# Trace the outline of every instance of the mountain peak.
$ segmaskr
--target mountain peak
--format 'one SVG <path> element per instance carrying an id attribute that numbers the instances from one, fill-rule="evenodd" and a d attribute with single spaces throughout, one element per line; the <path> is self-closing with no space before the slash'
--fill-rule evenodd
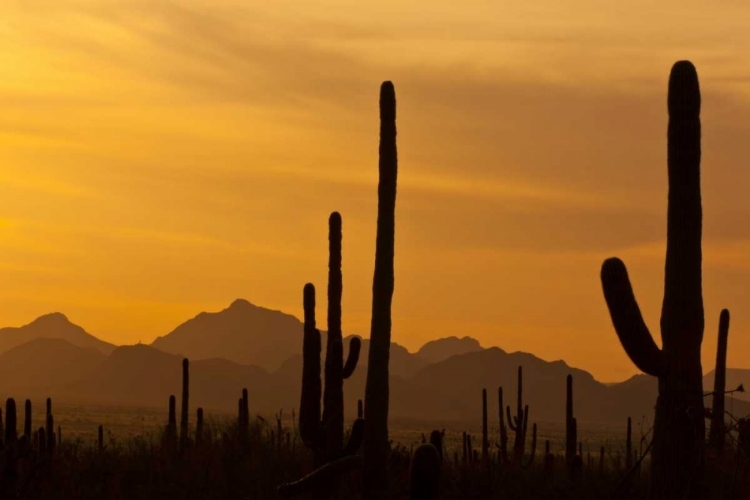
<path id="1" fill-rule="evenodd" d="M 31 324 L 71 324 L 68 318 L 63 313 L 57 312 L 53 312 L 41 316 L 35 319 Z"/>
<path id="2" fill-rule="evenodd" d="M 483 349 L 479 342 L 472 337 L 466 336 L 460 338 L 456 336 L 449 336 L 451 337 L 442 338 L 427 342 L 418 350 L 417 355 L 430 363 L 435 363 L 456 355 L 464 354 L 472 352 L 482 351 Z"/>
<path id="3" fill-rule="evenodd" d="M 250 307 L 254 307 L 252 303 L 245 299 L 239 298 L 237 299 L 236 299 L 230 304 L 229 309 L 237 309 Z"/>

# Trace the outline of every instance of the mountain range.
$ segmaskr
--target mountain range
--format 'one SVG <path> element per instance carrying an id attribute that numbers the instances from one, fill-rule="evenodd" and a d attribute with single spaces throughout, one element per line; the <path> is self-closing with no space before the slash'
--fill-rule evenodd
<path id="1" fill-rule="evenodd" d="M 181 363 L 184 356 L 190 359 L 191 404 L 209 409 L 234 410 L 242 388 L 248 388 L 252 412 L 268 413 L 299 406 L 302 364 L 302 323 L 292 315 L 266 309 L 239 298 L 221 312 L 203 312 L 148 345 L 116 346 L 100 340 L 58 313 L 46 315 L 23 327 L 0 329 L 0 397 L 33 398 L 50 396 L 61 402 L 166 407 L 169 395 L 181 394 Z M 390 368 L 390 415 L 428 420 L 480 421 L 481 417 L 481 390 L 487 388 L 493 422 L 497 419 L 497 388 L 504 387 L 504 404 L 515 404 L 518 366 L 523 366 L 523 404 L 529 404 L 531 421 L 564 421 L 566 376 L 574 375 L 574 411 L 579 422 L 622 423 L 630 416 L 640 421 L 641 415 L 651 419 L 657 392 L 656 379 L 642 374 L 618 384 L 602 384 L 586 371 L 571 367 L 561 360 L 550 362 L 524 352 L 509 353 L 497 347 L 484 348 L 472 337 L 449 337 L 428 342 L 413 354 L 399 344 L 391 343 Z M 369 340 L 363 339 L 359 364 L 353 376 L 344 383 L 345 404 L 351 416 L 364 395 Z M 739 392 L 726 405 L 736 415 L 750 414 L 750 398 Z M 727 387 L 731 389 L 750 379 L 750 370 L 727 369 Z M 711 390 L 714 376 L 712 371 L 704 379 L 704 388 Z"/>

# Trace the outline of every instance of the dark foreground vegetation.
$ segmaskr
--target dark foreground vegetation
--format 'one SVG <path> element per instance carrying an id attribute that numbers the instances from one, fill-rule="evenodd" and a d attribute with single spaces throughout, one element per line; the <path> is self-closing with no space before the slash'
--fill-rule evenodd
<path id="1" fill-rule="evenodd" d="M 714 391 L 710 409 L 703 404 L 701 350 L 705 324 L 702 291 L 702 210 L 700 188 L 701 131 L 699 86 L 696 69 L 688 60 L 675 63 L 669 78 L 668 174 L 669 178 L 665 288 L 661 322 L 662 348 L 658 347 L 642 318 L 624 263 L 615 257 L 605 261 L 600 272 L 604 294 L 618 338 L 636 367 L 660 380 L 653 427 L 634 447 L 631 420 L 627 419 L 625 454 L 601 447 L 598 454 L 582 450 L 573 403 L 574 379 L 568 375 L 564 453 L 555 454 L 546 440 L 543 452 L 528 405 L 523 404 L 523 368 L 519 367 L 514 406 L 505 405 L 503 387 L 497 390 L 498 435 L 489 434 L 488 392 L 482 391 L 482 436 L 464 435 L 459 450 L 444 446 L 444 431 L 425 429 L 424 442 L 408 449 L 389 442 L 389 354 L 394 273 L 395 209 L 398 166 L 396 148 L 396 103 L 394 86 L 388 81 L 381 86 L 378 213 L 370 343 L 365 393 L 351 427 L 344 427 L 344 382 L 357 368 L 361 340 L 353 338 L 345 358 L 341 329 L 342 261 L 342 216 L 334 211 L 329 220 L 328 332 L 324 346 L 316 321 L 316 289 L 311 283 L 304 286 L 303 364 L 299 417 L 290 428 L 283 426 L 280 414 L 275 423 L 252 417 L 246 389 L 239 398 L 235 420 L 207 423 L 201 407 L 195 411 L 195 425 L 190 424 L 189 360 L 184 360 L 179 426 L 175 396 L 170 396 L 167 424 L 161 433 L 124 442 L 105 440 L 102 426 L 95 447 L 62 439 L 62 428 L 55 429 L 51 401 L 47 403 L 45 428 L 32 429 L 31 402 L 25 404 L 23 432 L 19 434 L 15 401 L 6 401 L 2 456 L 2 498 L 155 498 L 279 498 L 283 497 L 388 499 L 541 498 L 646 498 L 662 500 L 735 499 L 750 498 L 750 421 L 728 415 L 724 405 L 725 381 L 729 312 L 721 311 Z"/>

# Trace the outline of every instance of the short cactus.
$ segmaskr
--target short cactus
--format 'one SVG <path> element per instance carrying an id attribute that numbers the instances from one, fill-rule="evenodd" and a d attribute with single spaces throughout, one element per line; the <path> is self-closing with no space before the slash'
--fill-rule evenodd
<path id="1" fill-rule="evenodd" d="M 410 500 L 434 500 L 439 498 L 441 459 L 438 450 L 431 443 L 425 443 L 417 447 L 412 456 L 410 468 Z"/>

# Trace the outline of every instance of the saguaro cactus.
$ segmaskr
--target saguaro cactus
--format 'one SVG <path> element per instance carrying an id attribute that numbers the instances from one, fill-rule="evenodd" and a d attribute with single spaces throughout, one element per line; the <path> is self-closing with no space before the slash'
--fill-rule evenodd
<path id="1" fill-rule="evenodd" d="M 390 447 L 388 437 L 389 385 L 389 359 L 391 335 L 391 309 L 394 286 L 394 258 L 395 212 L 398 166 L 396 142 L 396 100 L 394 86 L 389 80 L 380 85 L 380 126 L 378 212 L 370 342 L 365 395 L 365 420 L 363 481 L 364 491 L 364 500 L 388 499 L 388 460 Z"/>
<path id="2" fill-rule="evenodd" d="M 184 450 L 187 445 L 188 437 L 188 423 L 189 401 L 189 360 L 185 358 L 182 363 L 182 394 L 181 407 L 180 430 L 179 438 L 180 442 L 180 448 Z"/>
<path id="3" fill-rule="evenodd" d="M 357 337 L 352 338 L 350 345 L 349 358 L 344 366 L 343 358 L 341 334 L 335 335 L 332 342 L 329 336 L 329 347 L 326 362 L 326 387 L 332 386 L 328 394 L 329 405 L 324 398 L 323 418 L 321 422 L 320 403 L 321 384 L 320 377 L 320 334 L 315 325 L 315 287 L 311 284 L 306 284 L 303 291 L 303 304 L 305 311 L 305 327 L 303 341 L 303 377 L 300 410 L 300 434 L 304 444 L 314 452 L 317 466 L 336 459 L 341 456 L 344 449 L 357 451 L 361 442 L 343 445 L 343 380 L 352 374 L 356 366 L 362 341 Z M 362 439 L 362 434 L 351 432 L 350 438 Z M 340 310 L 340 294 L 337 308 Z M 340 391 L 334 388 L 339 387 Z"/>
<path id="4" fill-rule="evenodd" d="M 503 388 L 498 386 L 499 423 L 500 442 L 499 445 L 499 461 L 502 463 L 507 463 L 508 459 L 507 446 L 508 439 L 507 428 L 504 421 L 504 415 L 505 411 L 503 399 Z"/>
<path id="5" fill-rule="evenodd" d="M 4 445 L 7 447 L 16 445 L 17 439 L 17 417 L 15 400 L 9 397 L 6 401 L 5 420 L 5 428 Z"/>
<path id="6" fill-rule="evenodd" d="M 200 445 L 202 443 L 203 437 L 204 420 L 203 409 L 202 407 L 197 408 L 196 430 L 195 441 L 196 445 Z"/>
<path id="7" fill-rule="evenodd" d="M 31 443 L 32 429 L 32 405 L 31 400 L 27 399 L 25 402 L 24 429 L 24 435 L 30 444 Z"/>
<path id="8" fill-rule="evenodd" d="M 672 68 L 669 80 L 668 99 L 669 116 L 667 157 L 669 185 L 667 217 L 667 240 L 664 295 L 661 318 L 662 349 L 657 346 L 642 317 L 624 263 L 618 258 L 607 259 L 602 265 L 601 278 L 605 298 L 615 330 L 626 353 L 640 370 L 659 379 L 659 393 L 656 404 L 653 437 L 650 497 L 665 500 L 685 498 L 688 491 L 694 496 L 701 494 L 695 483 L 703 471 L 705 426 L 702 387 L 701 346 L 704 330 L 704 312 L 702 294 L 702 214 L 700 180 L 701 138 L 700 110 L 701 100 L 696 68 L 688 61 L 678 61 Z"/>
<path id="9" fill-rule="evenodd" d="M 486 467 L 489 463 L 489 446 L 488 431 L 487 398 L 487 393 L 486 389 L 482 389 L 482 446 L 481 450 L 482 456 L 482 465 Z"/>
<path id="10" fill-rule="evenodd" d="M 510 410 L 510 406 L 506 407 L 509 428 L 515 432 L 515 437 L 513 451 L 514 461 L 520 464 L 523 458 L 528 424 L 528 404 L 524 408 L 523 401 L 523 375 L 522 366 L 518 367 L 517 405 L 515 416 L 511 416 Z"/>
<path id="11" fill-rule="evenodd" d="M 170 395 L 169 399 L 168 422 L 165 431 L 165 443 L 167 447 L 173 446 L 175 442 L 177 437 L 176 420 L 176 399 L 174 395 Z"/>
<path id="12" fill-rule="evenodd" d="M 725 440 L 725 430 L 724 426 L 725 420 L 724 410 L 725 406 L 726 374 L 726 358 L 730 317 L 729 311 L 725 309 L 720 312 L 717 352 L 716 363 L 714 377 L 714 383 L 712 407 L 711 422 L 709 433 L 709 442 L 711 447 L 715 450 L 717 454 L 722 454 L 724 450 Z"/>
<path id="13" fill-rule="evenodd" d="M 577 431 L 573 409 L 573 381 L 572 374 L 568 374 L 566 381 L 566 463 L 570 466 L 576 454 Z"/>

